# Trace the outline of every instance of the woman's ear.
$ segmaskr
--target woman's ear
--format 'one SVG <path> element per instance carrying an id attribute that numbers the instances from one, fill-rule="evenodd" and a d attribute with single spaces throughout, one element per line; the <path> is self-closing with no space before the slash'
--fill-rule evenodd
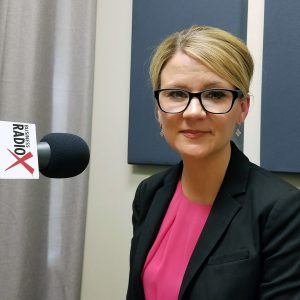
<path id="1" fill-rule="evenodd" d="M 244 99 L 239 102 L 240 104 L 240 112 L 239 117 L 237 123 L 239 124 L 243 123 L 247 116 L 249 111 L 250 103 L 250 97 L 248 94 Z"/>

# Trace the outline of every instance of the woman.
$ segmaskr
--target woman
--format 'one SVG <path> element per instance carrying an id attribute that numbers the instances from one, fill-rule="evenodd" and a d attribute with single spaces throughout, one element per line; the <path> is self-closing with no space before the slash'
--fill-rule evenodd
<path id="1" fill-rule="evenodd" d="M 298 190 L 265 170 L 251 163 L 230 140 L 237 125 L 243 123 L 249 110 L 249 85 L 253 70 L 253 62 L 247 47 L 237 38 L 225 31 L 210 27 L 194 26 L 186 30 L 173 34 L 163 41 L 156 51 L 151 63 L 150 74 L 157 104 L 157 112 L 162 134 L 170 146 L 180 154 L 182 162 L 168 170 L 144 180 L 138 187 L 133 204 L 133 235 L 130 258 L 130 274 L 127 299 L 167 300 L 176 299 L 229 299 L 300 299 L 300 194 Z"/>

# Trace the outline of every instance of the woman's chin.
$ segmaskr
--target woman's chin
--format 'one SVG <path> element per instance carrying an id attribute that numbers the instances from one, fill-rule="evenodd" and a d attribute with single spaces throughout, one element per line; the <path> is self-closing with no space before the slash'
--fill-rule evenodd
<path id="1" fill-rule="evenodd" d="M 207 158 L 211 153 L 212 152 L 210 148 L 209 147 L 192 145 L 187 145 L 183 147 L 179 147 L 176 149 L 182 159 L 195 159 L 197 160 Z"/>
<path id="2" fill-rule="evenodd" d="M 188 159 L 192 159 L 199 160 L 213 158 L 214 160 L 217 156 L 221 155 L 226 155 L 226 150 L 230 143 L 221 144 L 209 143 L 201 144 L 186 144 L 174 145 L 174 148 L 179 154 L 183 160 Z"/>

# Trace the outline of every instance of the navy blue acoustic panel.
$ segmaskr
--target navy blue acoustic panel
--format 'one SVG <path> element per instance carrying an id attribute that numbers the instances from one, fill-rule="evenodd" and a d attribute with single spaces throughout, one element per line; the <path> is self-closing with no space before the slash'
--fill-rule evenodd
<path id="1" fill-rule="evenodd" d="M 179 160 L 179 157 L 169 148 L 164 139 L 160 137 L 158 124 L 155 118 L 154 109 L 154 100 L 152 94 L 152 90 L 148 73 L 150 58 L 155 48 L 166 36 L 175 31 L 179 31 L 190 26 L 195 24 L 219 27 L 228 31 L 246 40 L 247 24 L 247 0 L 232 0 L 228 1 L 212 0 L 133 0 L 132 42 L 131 69 L 130 109 L 129 122 L 128 151 L 128 163 L 137 164 L 160 164 L 165 165 L 172 164 Z"/>
<path id="2" fill-rule="evenodd" d="M 300 83 L 300 0 L 265 0 L 265 9 L 264 40 L 263 70 L 262 101 L 261 130 L 261 165 L 264 167 L 273 171 L 294 172 L 300 172 L 300 95 L 299 91 Z"/>

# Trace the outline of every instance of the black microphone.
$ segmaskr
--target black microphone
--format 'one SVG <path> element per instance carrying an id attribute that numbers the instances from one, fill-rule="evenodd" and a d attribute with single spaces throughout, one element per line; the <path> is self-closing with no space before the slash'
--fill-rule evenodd
<path id="1" fill-rule="evenodd" d="M 50 133 L 42 138 L 37 147 L 38 151 L 39 170 L 44 176 L 52 178 L 66 178 L 76 176 L 85 170 L 89 162 L 90 154 L 89 147 L 83 139 L 73 134 L 65 133 Z"/>

